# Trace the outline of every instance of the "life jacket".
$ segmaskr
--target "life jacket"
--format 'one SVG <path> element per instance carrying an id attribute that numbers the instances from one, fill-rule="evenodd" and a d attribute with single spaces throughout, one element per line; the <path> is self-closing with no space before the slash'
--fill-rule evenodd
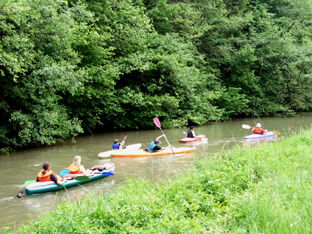
<path id="1" fill-rule="evenodd" d="M 155 141 L 152 141 L 149 146 L 148 149 L 149 152 L 156 152 L 154 149 L 154 147 L 157 145 L 153 142 Z"/>
<path id="2" fill-rule="evenodd" d="M 49 171 L 44 174 L 43 175 L 43 170 L 42 170 L 38 173 L 37 177 L 40 183 L 41 182 L 48 181 L 52 181 L 50 177 L 51 173 L 52 174 L 57 178 L 56 174 L 50 170 L 51 171 Z"/>
<path id="3" fill-rule="evenodd" d="M 264 132 L 264 129 L 260 128 L 254 128 L 253 133 L 258 134 L 264 134 L 265 130 Z"/>
<path id="4" fill-rule="evenodd" d="M 118 142 L 113 144 L 112 143 L 112 148 L 115 149 L 119 149 L 119 145 L 120 146 Z"/>
<path id="5" fill-rule="evenodd" d="M 70 174 L 80 174 L 81 173 L 80 169 L 80 165 L 78 165 L 74 167 L 74 166 L 72 163 L 68 168 Z"/>

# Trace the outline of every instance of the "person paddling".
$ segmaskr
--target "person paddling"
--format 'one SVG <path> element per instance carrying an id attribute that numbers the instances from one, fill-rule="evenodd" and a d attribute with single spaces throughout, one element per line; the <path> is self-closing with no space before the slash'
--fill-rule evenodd
<path id="1" fill-rule="evenodd" d="M 252 133 L 263 135 L 265 132 L 265 130 L 261 128 L 261 124 L 259 123 L 257 123 L 255 128 L 252 129 Z"/>
<path id="2" fill-rule="evenodd" d="M 123 148 L 123 146 L 125 142 L 125 140 L 123 140 L 120 144 L 118 139 L 114 139 L 112 146 L 112 148 L 117 150 L 121 148 Z"/>
<path id="3" fill-rule="evenodd" d="M 81 157 L 79 156 L 75 156 L 73 160 L 73 163 L 70 165 L 69 165 L 68 169 L 70 174 L 82 174 L 89 177 L 90 176 L 92 176 L 92 174 L 85 170 L 84 166 L 83 166 L 79 163 L 81 163 Z"/>
<path id="4" fill-rule="evenodd" d="M 64 177 L 63 179 L 59 176 L 54 173 L 51 169 L 51 166 L 49 162 L 45 162 L 43 165 L 43 170 L 39 171 L 38 175 L 37 176 L 37 182 L 52 181 L 56 184 L 61 185 L 63 185 L 66 181 L 66 179 Z"/>
<path id="5" fill-rule="evenodd" d="M 187 138 L 196 138 L 196 135 L 194 129 L 196 127 L 192 126 L 191 126 L 188 131 L 187 134 Z"/>
<path id="6" fill-rule="evenodd" d="M 171 146 L 165 147 L 160 147 L 161 142 L 158 140 L 161 138 L 165 136 L 166 135 L 162 135 L 158 137 L 153 141 L 151 142 L 148 148 L 148 152 L 156 152 L 161 150 L 166 149 Z"/>

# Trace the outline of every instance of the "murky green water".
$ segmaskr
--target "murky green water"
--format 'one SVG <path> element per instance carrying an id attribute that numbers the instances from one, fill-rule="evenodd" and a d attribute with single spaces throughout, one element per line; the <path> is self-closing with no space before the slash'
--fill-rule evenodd
<path id="1" fill-rule="evenodd" d="M 123 182 L 126 177 L 145 178 L 154 181 L 161 179 L 165 179 L 191 164 L 195 155 L 205 155 L 206 157 L 221 150 L 229 149 L 237 144 L 241 145 L 258 144 L 262 141 L 245 142 L 242 137 L 250 134 L 250 130 L 246 130 L 242 128 L 242 124 L 247 124 L 254 127 L 257 122 L 262 122 L 263 128 L 281 132 L 280 138 L 286 135 L 290 135 L 302 129 L 311 128 L 312 118 L 312 113 L 305 113 L 296 117 L 282 118 L 238 119 L 227 122 L 219 123 L 215 123 L 195 128 L 196 134 L 205 134 L 208 138 L 208 143 L 179 143 L 178 140 L 184 137 L 183 133 L 188 128 L 164 130 L 167 137 L 172 146 L 178 147 L 185 146 L 195 146 L 196 150 L 189 154 L 185 154 L 181 156 L 159 156 L 139 158 L 110 158 L 102 159 L 97 156 L 99 152 L 110 150 L 113 139 L 118 138 L 121 140 L 127 134 L 126 144 L 142 143 L 143 147 L 147 147 L 152 140 L 163 133 L 158 129 L 145 131 L 112 132 L 80 137 L 76 138 L 76 143 L 72 143 L 71 140 L 52 146 L 44 147 L 16 152 L 9 155 L 0 155 L 0 174 L 1 178 L 0 185 L 0 227 L 8 225 L 12 226 L 27 222 L 32 217 L 36 217 L 51 209 L 61 200 L 68 199 L 73 200 L 78 197 L 85 195 L 90 191 L 101 191 L 105 192 L 110 191 Z M 43 162 L 48 161 L 52 164 L 52 170 L 57 173 L 66 168 L 72 162 L 74 155 L 80 155 L 82 158 L 82 163 L 86 168 L 107 162 L 115 163 L 116 167 L 115 171 L 115 175 L 98 181 L 71 188 L 67 192 L 49 193 L 36 196 L 31 196 L 20 199 L 14 198 L 26 180 L 34 180 L 38 172 L 41 168 Z M 162 139 L 162 147 L 167 145 L 165 139 Z"/>

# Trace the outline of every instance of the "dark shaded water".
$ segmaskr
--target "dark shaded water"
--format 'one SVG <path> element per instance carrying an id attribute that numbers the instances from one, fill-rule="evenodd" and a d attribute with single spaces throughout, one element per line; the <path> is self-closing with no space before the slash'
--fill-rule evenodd
<path id="1" fill-rule="evenodd" d="M 297 132 L 301 129 L 311 128 L 312 117 L 312 113 L 305 113 L 296 117 L 282 118 L 238 119 L 227 122 L 219 123 L 215 123 L 195 128 L 196 134 L 205 134 L 208 138 L 208 143 L 179 143 L 178 140 L 184 137 L 184 133 L 188 128 L 163 130 L 172 146 L 178 147 L 185 146 L 195 146 L 196 150 L 191 153 L 178 156 L 159 156 L 139 158 L 112 158 L 102 159 L 97 156 L 99 152 L 110 150 L 114 138 L 122 139 L 125 135 L 129 135 L 125 144 L 143 143 L 143 147 L 147 147 L 152 140 L 163 133 L 158 129 L 145 131 L 109 132 L 90 136 L 76 137 L 76 143 L 72 143 L 71 140 L 52 146 L 42 147 L 35 149 L 19 151 L 8 155 L 0 155 L 0 174 L 1 178 L 0 185 L 0 227 L 18 225 L 25 223 L 32 217 L 36 218 L 39 215 L 51 209 L 61 200 L 67 199 L 72 200 L 86 194 L 90 191 L 110 191 L 123 182 L 126 177 L 145 178 L 154 181 L 161 179 L 165 179 L 192 164 L 195 155 L 202 155 L 206 157 L 214 153 L 217 153 L 223 150 L 232 148 L 236 144 L 240 145 L 259 144 L 259 141 L 247 142 L 243 140 L 243 136 L 250 134 L 250 130 L 246 130 L 242 128 L 242 124 L 247 124 L 251 126 L 255 126 L 257 122 L 261 122 L 263 128 L 281 132 L 280 138 Z M 52 170 L 57 173 L 66 168 L 72 161 L 74 155 L 80 155 L 82 158 L 82 163 L 86 168 L 106 162 L 111 162 L 116 164 L 115 175 L 95 182 L 71 188 L 66 192 L 50 193 L 18 199 L 14 198 L 26 180 L 34 180 L 38 172 L 41 168 L 43 162 L 48 161 L 52 164 Z M 167 145 L 165 139 L 162 139 L 162 147 Z"/>

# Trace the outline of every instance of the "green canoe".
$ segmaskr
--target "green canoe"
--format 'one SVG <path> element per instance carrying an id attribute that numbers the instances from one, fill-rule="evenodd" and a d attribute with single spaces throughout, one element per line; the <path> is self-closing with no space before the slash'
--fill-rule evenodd
<path id="1" fill-rule="evenodd" d="M 26 187 L 25 188 L 25 192 L 27 196 L 32 195 L 44 193 L 57 191 L 77 185 L 86 183 L 101 179 L 109 176 L 114 175 L 112 171 L 104 171 L 100 173 L 102 174 L 95 174 L 89 177 L 89 180 L 77 180 L 75 179 L 71 180 L 67 180 L 62 186 L 58 185 L 51 181 L 45 182 L 36 182 L 31 184 Z"/>

